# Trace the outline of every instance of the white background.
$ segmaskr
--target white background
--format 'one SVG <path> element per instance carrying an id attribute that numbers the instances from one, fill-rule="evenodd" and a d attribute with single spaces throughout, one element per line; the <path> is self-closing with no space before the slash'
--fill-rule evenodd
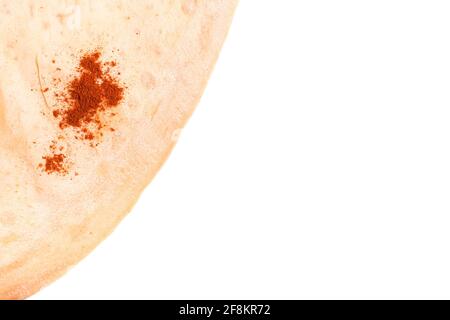
<path id="1" fill-rule="evenodd" d="M 254 299 L 301 298 L 450 298 L 450 1 L 351 0 L 242 0 L 228 39 L 203 99 L 170 158 L 143 195 L 133 211 L 107 240 L 91 255 L 62 278 L 36 295 L 34 299 L 94 298 L 181 299 L 250 298 Z"/>

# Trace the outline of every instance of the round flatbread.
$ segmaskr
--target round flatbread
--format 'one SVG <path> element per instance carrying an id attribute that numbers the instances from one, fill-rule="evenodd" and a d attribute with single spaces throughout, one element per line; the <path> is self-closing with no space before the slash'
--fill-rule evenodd
<path id="1" fill-rule="evenodd" d="M 237 0 L 144 0 L 140 1 L 118 0 L 16 0 L 0 0 L 0 145 L 0 299 L 19 299 L 29 296 L 59 276 L 85 256 L 109 234 L 131 208 L 169 154 L 179 133 L 200 98 L 226 35 Z"/>

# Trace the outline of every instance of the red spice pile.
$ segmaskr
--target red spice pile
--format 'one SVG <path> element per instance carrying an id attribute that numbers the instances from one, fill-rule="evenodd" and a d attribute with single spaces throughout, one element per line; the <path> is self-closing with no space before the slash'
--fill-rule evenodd
<path id="1" fill-rule="evenodd" d="M 78 74 L 69 82 L 62 92 L 55 92 L 54 95 L 58 103 L 52 113 L 54 117 L 58 119 L 60 129 L 65 130 L 71 128 L 75 130 L 75 138 L 81 140 L 94 140 L 96 137 L 103 136 L 102 129 L 108 126 L 104 122 L 104 116 L 106 112 L 120 104 L 123 99 L 124 93 L 124 87 L 111 75 L 111 68 L 116 67 L 117 63 L 113 61 L 102 63 L 100 60 L 102 54 L 98 51 L 94 51 L 86 54 L 81 57 L 77 70 Z M 49 174 L 53 173 L 65 175 L 67 171 L 66 155 L 60 151 L 64 148 L 57 148 L 53 142 L 50 148 L 51 154 L 43 157 L 45 163 L 38 166 Z M 108 116 L 114 116 L 115 112 L 108 112 Z M 60 79 L 53 79 L 56 83 L 60 83 Z M 111 132 L 115 130 L 110 127 Z M 43 89 L 43 94 L 47 91 Z M 90 146 L 95 146 L 92 142 Z M 62 69 L 57 68 L 58 72 Z"/>
<path id="2" fill-rule="evenodd" d="M 60 120 L 59 124 L 61 129 L 71 127 L 77 129 L 85 133 L 82 137 L 87 140 L 91 140 L 95 137 L 92 131 L 92 123 L 99 131 L 104 125 L 99 117 L 100 113 L 117 106 L 123 100 L 123 87 L 109 73 L 111 67 L 117 64 L 114 62 L 107 62 L 103 64 L 99 61 L 101 54 L 97 51 L 92 53 L 87 54 L 82 57 L 78 68 L 79 76 L 73 79 L 68 85 L 65 92 L 59 95 L 66 106 L 63 108 L 58 108 L 53 111 L 53 115 Z"/>
<path id="3" fill-rule="evenodd" d="M 58 146 L 58 141 L 53 140 L 49 148 L 52 154 L 41 157 L 45 162 L 38 165 L 39 168 L 43 170 L 49 174 L 53 173 L 57 173 L 63 175 L 68 173 L 66 161 L 65 162 L 66 156 L 61 152 L 65 151 L 63 146 Z M 62 140 L 62 136 L 58 136 L 58 140 Z"/>

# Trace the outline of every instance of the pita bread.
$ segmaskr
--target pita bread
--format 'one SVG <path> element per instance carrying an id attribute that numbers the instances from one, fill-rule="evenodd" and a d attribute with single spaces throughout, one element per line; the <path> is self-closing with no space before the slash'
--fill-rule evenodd
<path id="1" fill-rule="evenodd" d="M 0 37 L 2 44 L 0 51 L 0 201 L 0 299 L 24 299 L 63 274 L 87 254 L 106 237 L 129 211 L 169 154 L 181 129 L 197 104 L 203 91 L 227 32 L 237 0 L 146 0 L 138 1 L 116 0 L 20 0 L 16 1 L 0 0 Z M 117 62 L 115 74 L 124 86 L 124 98 L 116 109 L 117 115 L 111 120 L 114 131 L 108 131 L 92 146 L 60 128 L 50 109 L 57 101 L 52 93 L 57 89 L 56 78 L 65 84 L 73 75 L 82 54 L 100 49 L 104 61 L 113 60 Z M 53 139 L 63 133 L 64 143 L 69 161 L 68 174 L 54 174 L 43 171 L 39 166 Z"/>

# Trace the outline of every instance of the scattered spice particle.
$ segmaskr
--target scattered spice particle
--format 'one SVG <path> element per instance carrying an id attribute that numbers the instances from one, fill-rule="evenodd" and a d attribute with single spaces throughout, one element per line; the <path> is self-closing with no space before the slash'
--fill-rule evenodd
<path id="1" fill-rule="evenodd" d="M 109 66 L 113 67 L 117 66 L 117 63 L 114 61 L 111 61 L 103 63 L 107 66 Z"/>
<path id="2" fill-rule="evenodd" d="M 60 128 L 66 128 L 70 127 L 77 128 L 82 128 L 87 126 L 92 123 L 96 124 L 100 129 L 101 125 L 98 114 L 110 108 L 116 107 L 122 101 L 124 88 L 109 74 L 109 70 L 104 71 L 102 66 L 109 66 L 114 67 L 118 64 L 114 61 L 106 62 L 102 64 L 100 60 L 101 54 L 97 51 L 83 56 L 80 62 L 78 70 L 80 74 L 68 84 L 63 100 L 69 106 L 64 109 L 58 109 L 58 113 L 54 116 L 60 119 Z"/>

